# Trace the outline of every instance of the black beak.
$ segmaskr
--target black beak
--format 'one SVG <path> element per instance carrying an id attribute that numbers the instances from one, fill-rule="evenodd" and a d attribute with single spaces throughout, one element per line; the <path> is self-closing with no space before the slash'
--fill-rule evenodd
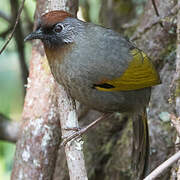
<path id="1" fill-rule="evenodd" d="M 24 40 L 25 41 L 36 39 L 43 39 L 43 33 L 41 29 L 39 29 L 35 31 L 26 36 Z"/>

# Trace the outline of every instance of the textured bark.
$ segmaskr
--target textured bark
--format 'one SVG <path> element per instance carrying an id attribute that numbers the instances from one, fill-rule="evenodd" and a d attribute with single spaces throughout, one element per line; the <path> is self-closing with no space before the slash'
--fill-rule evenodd
<path id="1" fill-rule="evenodd" d="M 74 133 L 73 128 L 79 129 L 78 118 L 76 111 L 75 101 L 68 95 L 67 94 L 63 87 L 57 85 L 57 94 L 58 100 L 57 98 L 58 103 L 60 118 L 61 127 L 62 133 L 62 137 L 66 137 L 72 133 Z M 76 139 L 69 142 L 65 145 L 65 151 L 68 168 L 69 174 L 71 180 L 86 180 L 87 178 L 87 173 L 86 171 L 84 158 L 82 144 L 83 146 L 83 142 L 80 137 L 79 139 Z M 59 9 L 64 10 L 71 13 L 72 14 L 76 15 L 78 8 L 78 1 L 73 0 L 67 1 L 69 0 L 62 0 L 60 3 L 56 0 L 54 1 L 49 1 L 49 4 L 50 10 L 55 9 Z M 67 129 L 72 128 L 72 131 Z"/>
<path id="2" fill-rule="evenodd" d="M 86 171 L 84 158 L 83 151 L 83 142 L 81 138 L 76 139 L 72 140 L 65 145 L 65 151 L 68 168 L 70 179 L 71 180 L 87 180 L 87 173 Z M 60 113 L 61 121 L 60 119 L 61 125 L 61 129 L 63 138 L 64 137 L 66 137 L 73 133 L 73 130 L 68 130 L 66 129 L 73 128 L 79 128 L 78 119 L 76 112 L 76 109 L 74 109 L 73 101 L 69 99 L 69 98 L 63 88 L 61 86 L 61 88 L 60 92 L 57 93 L 58 97 L 58 98 Z"/>
<path id="3" fill-rule="evenodd" d="M 11 177 L 11 179 L 51 179 L 53 175 L 56 158 L 59 145 L 60 141 L 60 128 L 57 105 L 55 91 L 55 83 L 52 77 L 47 64 L 47 61 L 43 52 L 42 44 L 37 40 L 33 45 L 32 56 L 30 66 L 30 75 L 28 79 L 27 93 L 26 95 L 22 117 L 22 124 L 20 130 L 21 134 L 16 146 L 16 151 L 13 170 Z"/>
<path id="4" fill-rule="evenodd" d="M 180 10 L 178 10 L 177 21 L 177 49 L 176 53 L 177 51 L 176 58 L 176 113 L 178 118 L 177 121 L 179 121 L 180 115 Z M 180 1 L 178 1 L 178 7 L 180 7 Z M 180 137 L 180 134 L 179 135 Z"/>
<path id="5" fill-rule="evenodd" d="M 175 102 L 176 108 L 175 106 L 176 111 L 176 115 L 173 115 L 172 119 L 171 120 L 175 128 L 176 128 L 177 134 L 175 145 L 176 145 L 176 151 L 179 151 L 180 149 L 179 145 L 180 141 L 180 11 L 179 9 L 180 5 L 180 1 L 178 1 L 178 6 L 177 23 L 177 31 L 176 29 L 177 35 L 177 41 L 176 58 L 176 67 L 175 80 L 174 82 L 176 86 L 175 91 Z M 172 180 L 178 179 L 179 180 L 180 180 L 180 159 L 176 165 L 175 165 L 173 170 L 172 171 Z"/>

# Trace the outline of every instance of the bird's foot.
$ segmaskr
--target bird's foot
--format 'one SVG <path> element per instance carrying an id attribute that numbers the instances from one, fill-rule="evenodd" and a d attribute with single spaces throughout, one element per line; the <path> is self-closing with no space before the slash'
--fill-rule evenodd
<path id="1" fill-rule="evenodd" d="M 113 114 L 111 113 L 108 113 L 104 114 L 94 121 L 88 125 L 83 128 L 68 128 L 64 130 L 74 130 L 75 132 L 70 135 L 66 137 L 63 137 L 63 142 L 62 140 L 61 146 L 65 146 L 68 142 L 74 139 L 76 139 L 81 136 L 88 130 L 96 125 L 96 124 L 104 119 L 105 119 L 111 116 Z"/>
<path id="2" fill-rule="evenodd" d="M 75 131 L 73 133 L 66 137 L 62 137 L 63 141 L 61 142 L 61 146 L 64 146 L 69 142 L 74 139 L 76 139 L 82 135 L 83 133 L 83 129 L 85 128 L 68 128 L 64 130 L 69 131 Z"/>
<path id="3" fill-rule="evenodd" d="M 78 127 L 74 127 L 72 128 L 64 128 L 64 130 L 69 131 L 74 131 L 76 132 L 82 129 Z"/>

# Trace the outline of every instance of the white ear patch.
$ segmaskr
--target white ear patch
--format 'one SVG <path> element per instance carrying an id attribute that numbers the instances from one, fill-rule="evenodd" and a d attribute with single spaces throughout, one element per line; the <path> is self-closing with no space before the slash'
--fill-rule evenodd
<path id="1" fill-rule="evenodd" d="M 74 30 L 76 29 L 68 24 L 67 24 L 63 26 L 65 27 L 64 28 L 61 33 L 62 41 L 65 43 L 70 43 L 74 42 L 75 34 Z"/>

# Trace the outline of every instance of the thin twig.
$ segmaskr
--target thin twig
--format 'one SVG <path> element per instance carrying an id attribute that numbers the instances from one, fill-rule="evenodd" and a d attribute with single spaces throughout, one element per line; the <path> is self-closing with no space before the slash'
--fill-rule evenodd
<path id="1" fill-rule="evenodd" d="M 156 16 L 160 17 L 158 16 L 160 16 L 159 13 L 158 9 L 154 0 L 152 0 L 152 2 L 154 9 L 156 13 Z M 163 28 L 164 28 L 163 24 L 161 23 L 163 22 L 159 22 L 160 26 Z"/>
<path id="2" fill-rule="evenodd" d="M 155 2 L 156 1 L 152 0 L 152 2 L 155 12 L 157 16 L 160 16 Z"/>
<path id="3" fill-rule="evenodd" d="M 176 153 L 167 160 L 164 162 L 149 174 L 144 180 L 153 180 L 159 176 L 161 174 L 174 163 L 180 159 L 180 151 L 179 151 Z"/>
<path id="4" fill-rule="evenodd" d="M 152 3 L 156 14 L 159 18 L 160 15 L 157 8 L 155 1 L 156 0 L 152 0 Z M 163 28 L 164 28 L 163 24 L 161 23 L 163 22 L 159 22 L 160 26 Z"/>
<path id="5" fill-rule="evenodd" d="M 0 54 L 2 54 L 2 53 L 5 49 L 8 44 L 12 38 L 14 34 L 16 28 L 20 18 L 21 13 L 23 9 L 25 0 L 22 0 L 21 6 L 20 7 L 18 11 L 18 13 L 15 24 L 14 25 L 13 29 L 7 40 L 3 46 L 0 51 Z"/>

